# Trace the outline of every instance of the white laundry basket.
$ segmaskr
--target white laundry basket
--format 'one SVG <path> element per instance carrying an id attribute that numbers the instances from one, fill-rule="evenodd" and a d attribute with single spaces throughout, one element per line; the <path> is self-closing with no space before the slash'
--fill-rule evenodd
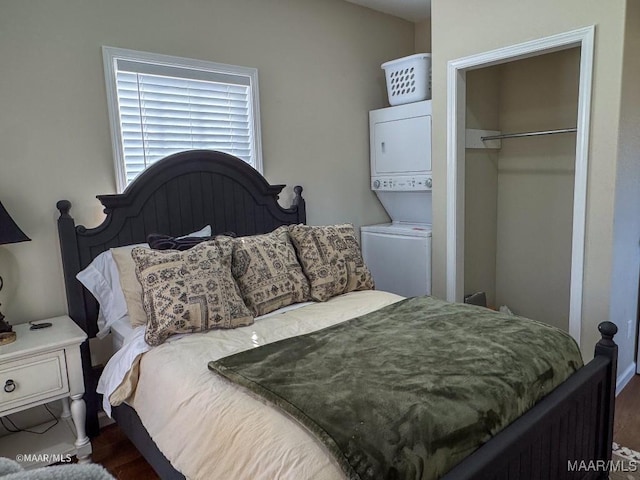
<path id="1" fill-rule="evenodd" d="M 389 102 L 392 106 L 431 99 L 431 54 L 425 53 L 421 53 L 386 62 L 381 66 L 385 71 L 387 89 Z"/>

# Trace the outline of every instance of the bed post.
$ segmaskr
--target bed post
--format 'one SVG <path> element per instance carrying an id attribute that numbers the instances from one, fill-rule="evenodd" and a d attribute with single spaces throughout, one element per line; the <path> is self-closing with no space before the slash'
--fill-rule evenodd
<path id="1" fill-rule="evenodd" d="M 607 371 L 607 377 L 605 383 L 605 392 L 603 410 L 603 416 L 604 426 L 606 430 L 601 437 L 603 443 L 600 447 L 601 458 L 609 461 L 612 457 L 613 430 L 614 426 L 615 400 L 615 396 L 617 376 L 617 367 L 618 347 L 613 340 L 614 335 L 618 332 L 618 327 L 612 322 L 607 321 L 599 324 L 598 328 L 602 337 L 595 346 L 595 356 L 602 356 L 610 359 L 610 365 Z M 602 478 L 608 478 L 608 472 L 604 472 Z"/>
<path id="2" fill-rule="evenodd" d="M 299 185 L 294 186 L 294 190 L 295 196 L 292 203 L 292 208 L 296 207 L 298 211 L 298 223 L 306 223 L 306 204 L 305 200 L 302 196 L 303 187 Z"/>
<path id="3" fill-rule="evenodd" d="M 58 230 L 62 257 L 63 271 L 69 315 L 85 332 L 89 334 L 82 300 L 82 287 L 75 277 L 80 270 L 80 259 L 78 253 L 78 247 L 76 233 L 75 221 L 69 214 L 71 206 L 71 202 L 67 200 L 61 200 L 57 202 L 56 206 L 60 213 L 58 220 Z"/>
<path id="4" fill-rule="evenodd" d="M 62 257 L 63 271 L 69 315 L 76 324 L 86 332 L 90 339 L 94 334 L 88 326 L 83 300 L 84 296 L 82 285 L 76 280 L 75 276 L 80 270 L 80 262 L 76 232 L 75 221 L 69 214 L 71 202 L 67 200 L 62 200 L 57 202 L 56 206 L 60 213 L 58 220 L 58 230 Z M 81 346 L 81 354 L 85 391 L 84 398 L 87 406 L 86 425 L 86 432 L 91 438 L 99 435 L 99 427 L 97 415 L 99 404 L 96 388 L 97 384 L 92 366 L 89 343 L 89 338 Z"/>

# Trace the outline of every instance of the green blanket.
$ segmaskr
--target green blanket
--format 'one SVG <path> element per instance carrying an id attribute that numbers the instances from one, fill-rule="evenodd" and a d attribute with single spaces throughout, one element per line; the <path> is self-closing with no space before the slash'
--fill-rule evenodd
<path id="1" fill-rule="evenodd" d="M 309 334 L 266 345 L 209 363 L 209 368 L 260 395 L 283 409 L 311 430 L 332 453 L 349 479 L 437 479 L 531 407 L 583 365 L 578 346 L 568 334 L 536 321 L 501 314 L 479 307 L 449 303 L 429 297 L 418 297 L 404 300 L 358 318 Z"/>

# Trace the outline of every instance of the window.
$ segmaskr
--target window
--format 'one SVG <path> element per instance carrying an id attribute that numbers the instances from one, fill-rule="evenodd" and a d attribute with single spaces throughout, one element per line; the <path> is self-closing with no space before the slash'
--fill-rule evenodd
<path id="1" fill-rule="evenodd" d="M 194 149 L 206 149 L 217 150 L 237 156 L 261 172 L 262 168 L 258 98 L 257 69 L 108 47 L 102 47 L 118 188 L 121 192 L 136 176 L 151 164 L 173 153 Z"/>

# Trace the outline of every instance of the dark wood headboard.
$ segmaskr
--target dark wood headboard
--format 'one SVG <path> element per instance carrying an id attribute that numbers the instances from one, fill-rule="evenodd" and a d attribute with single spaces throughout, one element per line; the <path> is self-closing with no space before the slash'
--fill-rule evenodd
<path id="1" fill-rule="evenodd" d="M 56 203 L 60 213 L 58 227 L 69 316 L 92 338 L 97 334 L 98 303 L 76 278 L 76 274 L 89 265 L 96 256 L 110 248 L 136 243 L 144 243 L 150 233 L 159 233 L 176 236 L 201 229 L 204 225 L 211 225 L 213 233 L 234 232 L 239 236 L 266 233 L 282 225 L 306 223 L 305 202 L 301 195 L 302 187 L 294 187 L 295 196 L 291 208 L 284 208 L 278 204 L 278 197 L 285 185 L 270 185 L 260 173 L 240 159 L 224 153 L 205 150 L 195 150 L 174 154 L 154 164 L 138 176 L 122 194 L 102 195 L 96 196 L 104 206 L 106 217 L 102 224 L 94 228 L 78 227 L 70 215 L 71 203 L 65 199 Z M 94 393 L 97 380 L 92 371 L 88 341 L 82 347 L 87 407 L 87 431 L 97 435 L 98 396 Z"/>

